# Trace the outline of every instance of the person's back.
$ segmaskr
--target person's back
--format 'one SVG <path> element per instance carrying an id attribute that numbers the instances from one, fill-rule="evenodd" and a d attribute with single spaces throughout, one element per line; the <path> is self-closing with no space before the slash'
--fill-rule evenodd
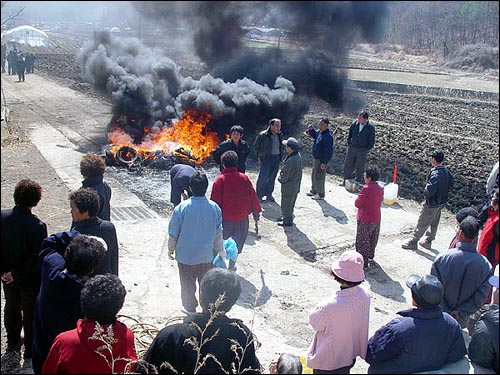
<path id="1" fill-rule="evenodd" d="M 56 233 L 48 237 L 42 245 L 39 258 L 43 259 L 41 271 L 42 282 L 35 309 L 33 351 L 33 368 L 35 373 L 41 373 L 43 363 L 49 351 L 55 337 L 60 333 L 74 328 L 78 319 L 82 317 L 80 302 L 80 293 L 87 278 L 99 263 L 104 255 L 105 248 L 102 242 L 95 237 L 80 234 L 76 231 Z"/>
<path id="2" fill-rule="evenodd" d="M 59 334 L 56 338 L 44 363 L 42 373 L 47 374 L 96 374 L 123 373 L 126 369 L 132 372 L 135 368 L 136 353 L 133 333 L 127 326 L 116 319 L 116 315 L 123 306 L 126 293 L 125 288 L 117 276 L 110 274 L 95 276 L 87 281 L 81 292 L 80 299 L 83 318 L 78 320 L 76 328 Z"/>
<path id="3" fill-rule="evenodd" d="M 200 287 L 200 300 L 204 313 L 192 315 L 183 322 L 167 326 L 160 331 L 153 341 L 143 359 L 151 371 L 151 366 L 155 366 L 159 373 L 194 373 L 203 374 L 226 373 L 260 373 L 260 364 L 255 354 L 255 347 L 252 333 L 241 320 L 226 317 L 226 313 L 230 310 L 241 294 L 241 285 L 235 273 L 225 269 L 215 268 L 208 271 L 203 278 Z M 139 372 L 147 373 L 149 369 L 142 367 Z M 173 369 L 169 369 L 169 364 Z"/>
<path id="4" fill-rule="evenodd" d="M 72 229 L 84 234 L 96 236 L 101 238 L 105 241 L 107 248 L 104 258 L 95 271 L 96 274 L 112 273 L 118 276 L 119 266 L 119 255 L 118 242 L 115 225 L 109 221 L 100 219 L 97 215 L 99 204 L 99 199 L 96 191 L 91 188 L 81 188 L 70 194 L 70 203 L 73 220 Z"/>
<path id="5" fill-rule="evenodd" d="M 397 312 L 400 317 L 395 318 L 375 332 L 368 342 L 368 348 L 365 360 L 370 364 L 368 373 L 395 374 L 437 370 L 449 363 L 459 361 L 466 353 L 465 344 L 460 325 L 448 314 L 443 312 L 439 305 L 443 294 L 443 286 L 435 276 L 427 275 L 421 278 L 415 275 L 409 275 L 406 284 L 412 289 L 413 308 Z"/>
<path id="6" fill-rule="evenodd" d="M 110 186 L 102 179 L 106 168 L 104 161 L 100 156 L 93 154 L 85 154 L 80 161 L 80 171 L 84 179 L 82 182 L 82 187 L 87 188 L 93 188 L 98 193 L 99 199 L 99 209 L 96 216 L 104 220 L 111 221 L 111 213 L 110 202 L 112 194 Z"/>
<path id="7" fill-rule="evenodd" d="M 444 286 L 444 296 L 441 305 L 444 311 L 448 312 L 459 321 L 462 327 L 466 326 L 468 317 L 479 309 L 483 303 L 490 289 L 488 279 L 491 275 L 491 266 L 486 258 L 476 251 L 476 245 L 473 243 L 479 231 L 479 224 L 477 220 L 471 216 L 469 216 L 462 220 L 458 234 L 460 242 L 458 242 L 455 249 L 450 249 L 443 251 L 437 255 L 431 267 L 431 274 L 437 277 Z"/>
<path id="8" fill-rule="evenodd" d="M 175 164 L 170 170 L 171 197 L 170 200 L 174 207 L 178 205 L 182 200 L 183 194 L 187 196 L 191 196 L 189 189 L 190 178 L 195 174 L 196 170 L 192 166 L 185 164 Z"/>
<path id="9" fill-rule="evenodd" d="M 493 303 L 483 305 L 481 309 L 469 319 L 469 323 L 468 328 L 471 339 L 468 348 L 469 357 L 471 361 L 484 367 L 493 370 L 498 374 L 499 372 L 499 323 L 499 277 L 495 275 L 489 278 L 490 285 L 494 288 L 493 297 Z"/>

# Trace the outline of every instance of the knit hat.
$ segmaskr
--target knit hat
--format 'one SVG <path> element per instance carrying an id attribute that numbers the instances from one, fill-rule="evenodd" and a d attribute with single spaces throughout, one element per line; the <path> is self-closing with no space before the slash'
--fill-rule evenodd
<path id="1" fill-rule="evenodd" d="M 340 259 L 334 261 L 331 266 L 331 271 L 338 277 L 344 280 L 351 282 L 360 282 L 364 280 L 365 276 L 363 268 L 364 266 L 364 260 L 362 255 L 356 251 L 351 250 L 343 253 L 339 258 Z"/>
<path id="2" fill-rule="evenodd" d="M 425 275 L 422 277 L 411 273 L 406 280 L 406 284 L 411 290 L 413 298 L 419 307 L 431 307 L 439 305 L 443 298 L 444 288 L 439 279 L 432 275 Z"/>
<path id="3" fill-rule="evenodd" d="M 293 149 L 294 150 L 298 150 L 299 148 L 299 144 L 296 138 L 291 137 L 286 140 L 283 140 L 282 143 L 285 146 L 287 146 Z"/>

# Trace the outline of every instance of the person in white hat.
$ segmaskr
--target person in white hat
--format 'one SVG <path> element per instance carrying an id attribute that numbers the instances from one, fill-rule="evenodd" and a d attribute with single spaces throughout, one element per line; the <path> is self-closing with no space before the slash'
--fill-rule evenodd
<path id="1" fill-rule="evenodd" d="M 315 374 L 340 373 L 348 374 L 355 363 L 357 355 L 364 359 L 367 347 L 369 320 L 370 298 L 368 290 L 360 284 L 365 280 L 363 256 L 355 251 L 345 251 L 338 260 L 334 261 L 330 269 L 330 274 L 340 285 L 340 290 L 335 291 L 332 296 L 321 302 L 309 313 L 309 322 L 315 331 L 314 338 L 308 350 L 307 359 L 307 366 L 313 369 Z"/>

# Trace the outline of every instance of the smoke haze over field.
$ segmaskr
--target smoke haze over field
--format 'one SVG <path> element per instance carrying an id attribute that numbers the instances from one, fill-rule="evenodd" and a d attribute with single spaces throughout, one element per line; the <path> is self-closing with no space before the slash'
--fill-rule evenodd
<path id="1" fill-rule="evenodd" d="M 146 47 L 138 39 L 117 37 L 104 33 L 97 34 L 92 42 L 86 44 L 79 55 L 84 78 L 98 88 L 111 94 L 113 101 L 115 114 L 132 114 L 162 126 L 181 116 L 184 111 L 193 108 L 210 113 L 214 116 L 209 126 L 219 133 L 226 133 L 233 124 L 240 123 L 251 134 L 264 127 L 270 117 L 280 117 L 289 126 L 297 126 L 309 107 L 308 97 L 316 96 L 329 103 L 334 109 L 341 110 L 360 105 L 360 99 L 348 96 L 346 91 L 347 77 L 334 67 L 344 65 L 348 48 L 355 40 L 378 41 L 382 35 L 386 8 L 385 2 L 267 2 L 209 2 L 205 1 L 183 2 L 147 2 L 132 2 L 143 18 L 152 20 L 163 28 L 165 37 L 184 44 L 188 37 L 198 57 L 205 63 L 210 72 L 199 80 L 182 76 L 179 67 L 159 49 Z M 303 49 L 291 55 L 278 48 L 269 48 L 264 52 L 244 47 L 243 40 L 246 31 L 242 26 L 252 24 L 276 26 L 287 33 L 288 39 L 299 42 Z M 184 37 L 178 40 L 179 33 Z"/>

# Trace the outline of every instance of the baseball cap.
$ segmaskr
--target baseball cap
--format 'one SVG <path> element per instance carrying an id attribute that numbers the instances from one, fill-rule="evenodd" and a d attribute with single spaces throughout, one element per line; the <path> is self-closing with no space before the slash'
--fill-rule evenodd
<path id="1" fill-rule="evenodd" d="M 494 275 L 490 277 L 488 281 L 489 281 L 490 285 L 496 288 L 499 288 L 499 276 Z"/>
<path id="2" fill-rule="evenodd" d="M 333 262 L 331 266 L 331 270 L 335 275 L 344 280 L 351 282 L 359 282 L 364 280 L 365 276 L 363 268 L 364 266 L 364 260 L 362 255 L 356 251 L 351 250 L 343 253 L 338 259 Z"/>
<path id="3" fill-rule="evenodd" d="M 438 278 L 432 275 L 425 275 L 421 277 L 415 274 L 411 274 L 407 277 L 406 284 L 411 290 L 413 299 L 421 307 L 430 307 L 439 305 L 443 298 L 444 288 Z"/>
<path id="4" fill-rule="evenodd" d="M 297 140 L 295 138 L 291 137 L 286 140 L 283 140 L 282 143 L 285 146 L 287 146 L 295 150 L 298 150 L 299 146 L 299 144 Z"/>

